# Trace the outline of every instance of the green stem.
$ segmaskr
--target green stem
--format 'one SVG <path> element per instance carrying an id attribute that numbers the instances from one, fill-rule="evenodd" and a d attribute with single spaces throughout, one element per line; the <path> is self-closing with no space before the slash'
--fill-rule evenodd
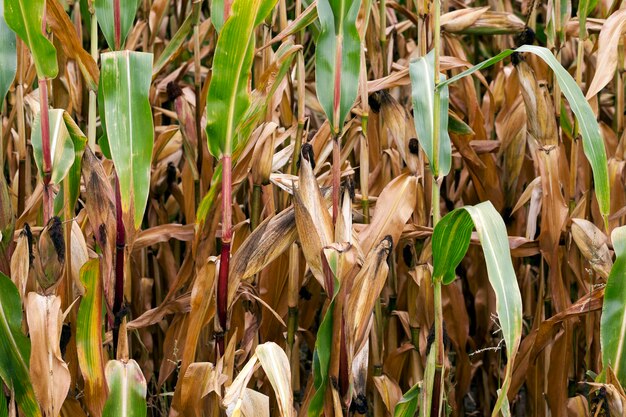
<path id="1" fill-rule="evenodd" d="M 251 215 L 250 219 L 251 223 L 251 230 L 254 230 L 258 226 L 260 218 L 261 204 L 262 190 L 262 186 L 259 184 L 253 184 L 253 190 L 251 206 Z"/>

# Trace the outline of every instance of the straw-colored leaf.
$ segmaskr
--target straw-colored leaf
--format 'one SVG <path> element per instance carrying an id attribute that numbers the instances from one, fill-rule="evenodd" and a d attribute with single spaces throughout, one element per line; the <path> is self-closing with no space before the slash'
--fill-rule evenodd
<path id="1" fill-rule="evenodd" d="M 295 417 L 296 415 L 293 405 L 293 394 L 291 382 L 291 372 L 288 358 L 283 349 L 273 342 L 267 342 L 258 346 L 255 351 L 259 361 L 265 372 L 273 388 L 277 398 L 280 415 L 282 417 Z"/>
<path id="2" fill-rule="evenodd" d="M 616 11 L 608 17 L 603 26 L 598 39 L 598 54 L 596 62 L 596 71 L 587 91 L 586 98 L 589 99 L 597 94 L 614 78 L 618 60 L 618 47 L 620 42 L 626 29 L 626 9 Z"/>
<path id="3" fill-rule="evenodd" d="M 44 415 L 52 417 L 59 415 L 64 401 L 70 388 L 71 376 L 67 365 L 62 358 L 59 345 L 63 320 L 63 315 L 61 311 L 61 298 L 55 295 L 43 296 L 31 291 L 27 296 L 25 304 L 26 314 L 32 346 L 30 361 L 30 376 L 35 394 Z"/>
<path id="4" fill-rule="evenodd" d="M 574 241 L 583 255 L 589 262 L 593 269 L 602 277 L 608 278 L 613 264 L 607 244 L 607 236 L 590 221 L 583 219 L 573 218 L 572 223 L 571 230 Z"/>

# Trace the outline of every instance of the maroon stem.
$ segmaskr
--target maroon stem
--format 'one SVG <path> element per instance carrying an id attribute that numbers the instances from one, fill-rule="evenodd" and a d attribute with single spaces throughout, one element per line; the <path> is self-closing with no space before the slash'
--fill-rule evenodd
<path id="1" fill-rule="evenodd" d="M 115 49 L 120 49 L 121 45 L 121 17 L 120 0 L 114 0 L 113 4 L 114 20 L 114 27 L 115 45 Z"/>
<path id="2" fill-rule="evenodd" d="M 339 135 L 333 135 L 333 152 L 332 156 L 333 160 L 332 167 L 332 192 L 333 214 L 333 224 L 335 224 L 338 214 L 340 187 L 341 168 L 340 163 L 340 150 Z"/>
<path id="3" fill-rule="evenodd" d="M 121 194 L 119 180 L 116 174 L 115 179 L 115 195 L 116 217 L 116 235 L 115 284 L 114 303 L 112 312 L 114 317 L 113 336 L 113 343 L 114 353 L 117 349 L 117 343 L 119 331 L 119 326 L 121 322 L 120 312 L 122 311 L 124 288 L 124 261 L 125 239 L 125 230 L 123 220 L 121 201 Z"/>
<path id="4" fill-rule="evenodd" d="M 51 159 L 50 142 L 49 121 L 48 98 L 47 84 L 45 78 L 40 78 L 39 81 L 40 103 L 40 115 L 42 139 L 43 167 L 43 183 L 44 185 L 43 202 L 44 224 L 47 224 L 52 214 L 52 199 L 49 190 L 49 186 L 51 179 Z"/>
<path id="5" fill-rule="evenodd" d="M 232 207 L 231 203 L 232 187 L 232 161 L 230 155 L 223 155 L 222 160 L 222 244 L 218 282 L 217 305 L 218 318 L 221 329 L 221 331 L 225 333 L 227 329 L 228 287 L 229 267 L 230 249 L 232 234 Z M 224 354 L 224 333 L 218 336 L 218 342 L 220 354 Z"/>

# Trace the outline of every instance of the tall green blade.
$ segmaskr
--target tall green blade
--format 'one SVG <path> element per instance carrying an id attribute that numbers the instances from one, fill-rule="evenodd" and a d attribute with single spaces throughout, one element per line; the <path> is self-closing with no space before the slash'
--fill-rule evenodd
<path id="1" fill-rule="evenodd" d="M 69 204 L 73 210 L 78 200 L 80 190 L 82 159 L 88 139 L 76 123 L 67 112 L 64 112 L 63 118 L 73 144 L 73 161 L 71 167 L 67 173 L 69 198 Z M 59 214 L 66 203 L 64 196 L 66 189 L 66 183 L 63 182 L 54 202 L 54 210 L 55 214 Z"/>
<path id="2" fill-rule="evenodd" d="M 318 99 L 334 131 L 339 132 L 356 99 L 358 91 L 358 81 L 360 70 L 360 40 L 356 25 L 361 0 L 319 0 L 317 4 L 318 15 L 321 27 L 321 31 L 316 42 L 315 60 L 316 88 Z"/>
<path id="3" fill-rule="evenodd" d="M 473 206 L 465 206 L 448 213 L 437 225 L 433 233 L 433 251 L 434 267 L 433 280 L 441 280 L 445 278 L 449 282 L 453 281 L 454 272 L 467 250 L 472 228 L 476 228 L 481 243 L 487 266 L 488 277 L 496 296 L 496 308 L 504 340 L 506 344 L 508 364 L 500 393 L 491 416 L 497 416 L 504 402 L 511 380 L 512 368 L 520 343 L 522 328 L 522 306 L 521 295 L 512 263 L 506 227 L 500 215 L 489 201 Z"/>
<path id="4" fill-rule="evenodd" d="M 15 77 L 17 64 L 16 45 L 16 37 L 14 32 L 8 27 L 4 18 L 4 4 L 3 0 L 0 4 L 0 62 L 3 62 L 0 66 L 0 112 L 2 111 L 4 99 Z"/>
<path id="5" fill-rule="evenodd" d="M 604 368 L 610 366 L 622 385 L 626 387 L 626 282 L 624 278 L 626 274 L 626 225 L 613 230 L 611 237 L 616 257 L 605 288 L 600 327 L 601 337 L 602 363 Z"/>
<path id="6" fill-rule="evenodd" d="M 109 395 L 104 408 L 103 417 L 145 417 L 147 414 L 147 405 L 146 401 L 147 387 L 145 378 L 139 366 L 136 361 L 131 359 L 127 362 L 116 360 L 112 360 L 107 363 L 106 370 L 106 377 L 109 390 Z"/>
<path id="7" fill-rule="evenodd" d="M 4 0 L 4 17 L 8 26 L 24 41 L 31 51 L 33 56 L 37 72 L 38 78 L 52 78 L 56 77 L 58 70 L 56 55 L 56 50 L 52 44 L 42 33 L 42 24 L 45 0 Z"/>
<path id="8" fill-rule="evenodd" d="M 248 83 L 251 73 L 251 67 L 254 56 L 254 28 L 264 20 L 275 5 L 276 0 L 235 0 L 232 5 L 231 15 L 225 24 L 217 42 L 213 64 L 213 73 L 207 99 L 207 133 L 208 147 L 212 155 L 220 159 L 222 155 L 231 155 L 236 145 L 235 132 L 250 104 Z"/>
<path id="9" fill-rule="evenodd" d="M 61 109 L 50 109 L 49 112 L 50 151 L 52 162 L 51 182 L 59 185 L 66 176 L 74 162 L 74 144 L 66 125 L 64 118 L 65 111 Z M 37 115 L 34 122 L 31 139 L 36 163 L 40 174 L 43 179 L 43 161 L 42 134 L 39 114 Z"/>
<path id="10" fill-rule="evenodd" d="M 223 27 L 225 22 L 224 15 L 224 0 L 214 0 L 210 2 L 210 13 L 211 21 L 217 32 L 220 33 Z"/>
<path id="11" fill-rule="evenodd" d="M 100 264 L 98 259 L 92 259 L 81 268 L 80 279 L 85 288 L 85 294 L 80 303 L 76 324 L 76 341 L 78 361 L 85 384 L 84 392 L 87 407 L 93 415 L 101 415 L 106 397 L 107 387 L 105 378 L 104 358 L 102 345 L 103 321 L 102 309 L 103 303 L 103 286 L 100 271 Z"/>
<path id="12" fill-rule="evenodd" d="M 102 82 L 101 86 L 106 124 L 107 136 L 111 154 L 119 180 L 123 212 L 127 220 L 132 213 L 135 228 L 140 228 L 149 193 L 151 161 L 153 145 L 153 123 L 149 98 L 152 70 L 152 54 L 126 51 L 102 53 Z"/>
<path id="13" fill-rule="evenodd" d="M 414 112 L 414 123 L 419 142 L 425 153 L 430 163 L 431 169 L 435 166 L 433 162 L 435 156 L 434 141 L 434 108 L 435 102 L 434 71 L 434 54 L 432 50 L 424 57 L 410 63 L 409 70 L 412 89 L 412 101 Z M 434 172 L 435 175 L 447 175 L 451 167 L 451 143 L 448 131 L 448 118 L 449 96 L 448 88 L 445 86 L 439 89 L 440 99 L 440 117 L 438 161 L 438 172 Z"/>
<path id="14" fill-rule="evenodd" d="M 610 211 L 610 186 L 609 182 L 607 158 L 603 139 L 601 135 L 599 125 L 591 108 L 574 79 L 552 54 L 549 49 L 530 45 L 525 45 L 517 49 L 518 52 L 530 52 L 542 58 L 552 69 L 556 76 L 561 90 L 567 99 L 573 112 L 576 116 L 583 142 L 583 150 L 592 168 L 596 195 L 601 213 L 606 219 Z"/>
<path id="15" fill-rule="evenodd" d="M 600 131 L 599 125 L 593 112 L 576 82 L 572 77 L 547 48 L 530 45 L 524 45 L 515 50 L 506 50 L 495 56 L 439 84 L 439 88 L 445 88 L 451 83 L 456 81 L 481 69 L 486 68 L 502 60 L 515 52 L 529 52 L 535 54 L 547 63 L 556 75 L 557 81 L 571 108 L 576 117 L 579 127 L 583 142 L 583 149 L 592 169 L 594 181 L 594 187 L 601 214 L 607 219 L 610 211 L 610 190 L 607 159 L 604 143 Z"/>
<path id="16" fill-rule="evenodd" d="M 114 3 L 115 0 L 95 0 L 94 3 L 98 23 L 110 48 L 114 50 L 118 49 L 115 44 Z M 132 27 L 137 10 L 141 0 L 119 0 L 120 4 L 120 48 L 124 45 L 128 33 Z"/>
<path id="17" fill-rule="evenodd" d="M 0 272 L 0 375 L 5 384 L 14 390 L 17 403 L 24 415 L 41 417 L 41 414 L 29 376 L 30 342 L 22 332 L 22 306 L 18 290 L 13 282 L 5 275 Z"/>

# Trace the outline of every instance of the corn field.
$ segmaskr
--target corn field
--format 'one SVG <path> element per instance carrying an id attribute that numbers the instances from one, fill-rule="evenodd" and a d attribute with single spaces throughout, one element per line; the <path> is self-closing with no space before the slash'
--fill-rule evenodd
<path id="1" fill-rule="evenodd" d="M 0 325 L 0 417 L 123 417 L 127 416 L 256 417 L 626 416 L 626 185 L 625 80 L 626 2 L 619 0 L 103 0 L 0 0 Z"/>

